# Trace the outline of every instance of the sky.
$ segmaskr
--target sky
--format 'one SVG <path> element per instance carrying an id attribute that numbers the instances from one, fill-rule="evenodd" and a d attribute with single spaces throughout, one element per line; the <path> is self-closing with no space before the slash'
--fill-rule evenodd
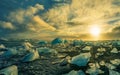
<path id="1" fill-rule="evenodd" d="M 72 39 L 89 39 L 93 40 L 96 39 L 100 40 L 107 39 L 120 39 L 120 0 L 0 0 L 0 38 L 21 38 L 44 39 L 52 39 L 58 37 Z M 100 31 L 99 36 L 95 36 L 90 33 L 91 29 L 93 28 L 96 27 L 100 29 Z"/>

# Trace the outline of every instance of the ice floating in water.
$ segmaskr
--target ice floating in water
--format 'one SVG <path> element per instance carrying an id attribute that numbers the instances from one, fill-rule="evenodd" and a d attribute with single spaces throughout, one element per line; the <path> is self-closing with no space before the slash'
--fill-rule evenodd
<path id="1" fill-rule="evenodd" d="M 37 43 L 42 46 L 47 44 L 47 41 L 42 40 Z"/>
<path id="2" fill-rule="evenodd" d="M 109 63 L 107 63 L 104 65 L 110 69 L 115 69 L 116 67 L 116 66 Z"/>
<path id="3" fill-rule="evenodd" d="M 31 52 L 25 56 L 22 60 L 22 62 L 29 62 L 35 60 L 39 58 L 39 54 L 37 50 L 33 50 L 35 51 Z"/>
<path id="4" fill-rule="evenodd" d="M 85 74 L 82 70 L 76 71 L 73 70 L 71 71 L 67 74 L 62 74 L 65 75 L 85 75 Z"/>
<path id="5" fill-rule="evenodd" d="M 28 42 L 24 42 L 23 45 L 24 49 L 29 50 L 34 46 L 32 44 Z"/>
<path id="6" fill-rule="evenodd" d="M 91 50 L 91 46 L 87 46 L 82 49 L 83 50 L 90 51 Z"/>
<path id="7" fill-rule="evenodd" d="M 105 61 L 100 61 L 100 63 L 99 64 L 103 66 L 104 65 L 106 64 Z"/>
<path id="8" fill-rule="evenodd" d="M 97 56 L 100 56 L 104 54 L 105 53 L 96 53 Z"/>
<path id="9" fill-rule="evenodd" d="M 56 55 L 57 53 L 57 51 L 53 49 L 45 48 L 37 48 L 38 51 L 40 55 Z"/>
<path id="10" fill-rule="evenodd" d="M 111 51 L 111 53 L 118 53 L 118 50 L 115 48 L 114 47 Z"/>
<path id="11" fill-rule="evenodd" d="M 97 62 L 95 63 L 89 63 L 89 67 L 92 68 L 100 68 L 100 66 Z"/>
<path id="12" fill-rule="evenodd" d="M 2 57 L 8 58 L 13 56 L 17 54 L 17 50 L 13 49 L 9 49 L 9 50 L 4 52 L 2 55 Z"/>
<path id="13" fill-rule="evenodd" d="M 100 52 L 105 52 L 106 51 L 105 48 L 98 48 L 97 51 Z"/>
<path id="14" fill-rule="evenodd" d="M 120 41 L 113 41 L 112 46 L 120 46 Z"/>
<path id="15" fill-rule="evenodd" d="M 2 49 L 6 48 L 2 43 L 0 46 L 0 49 Z"/>
<path id="16" fill-rule="evenodd" d="M 103 71 L 98 68 L 94 67 L 93 67 L 89 69 L 85 72 L 88 73 L 91 75 L 97 75 L 105 72 L 103 72 Z"/>
<path id="17" fill-rule="evenodd" d="M 60 38 L 56 38 L 50 43 L 53 45 L 61 45 L 59 44 L 63 45 L 64 44 L 64 40 Z"/>
<path id="18" fill-rule="evenodd" d="M 74 40 L 73 43 L 74 46 L 78 46 L 78 47 L 84 44 L 85 43 L 81 40 Z"/>
<path id="19" fill-rule="evenodd" d="M 91 75 L 97 75 L 101 73 L 105 73 L 103 71 L 99 69 L 100 67 L 98 63 L 89 63 L 90 68 L 85 72 L 88 73 Z"/>
<path id="20" fill-rule="evenodd" d="M 92 45 L 96 46 L 100 46 L 102 44 L 98 42 L 94 42 L 94 44 Z"/>
<path id="21" fill-rule="evenodd" d="M 114 65 L 120 65 L 120 59 L 113 59 L 115 60 L 110 60 L 110 62 Z"/>
<path id="22" fill-rule="evenodd" d="M 109 75 L 120 75 L 120 73 L 113 70 L 109 70 Z"/>
<path id="23" fill-rule="evenodd" d="M 86 66 L 89 60 L 90 60 L 91 54 L 89 53 L 82 53 L 78 55 L 73 57 L 70 63 L 73 64 L 77 65 L 78 66 Z"/>
<path id="24" fill-rule="evenodd" d="M 18 75 L 18 71 L 17 66 L 13 65 L 12 66 L 5 68 L 1 70 L 0 69 L 0 74 L 7 75 Z"/>

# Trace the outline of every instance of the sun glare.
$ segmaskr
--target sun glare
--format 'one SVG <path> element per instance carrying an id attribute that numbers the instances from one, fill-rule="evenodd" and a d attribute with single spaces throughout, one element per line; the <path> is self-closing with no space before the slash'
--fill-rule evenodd
<path id="1" fill-rule="evenodd" d="M 90 34 L 97 37 L 98 36 L 100 35 L 100 28 L 96 26 L 94 26 L 90 28 Z"/>

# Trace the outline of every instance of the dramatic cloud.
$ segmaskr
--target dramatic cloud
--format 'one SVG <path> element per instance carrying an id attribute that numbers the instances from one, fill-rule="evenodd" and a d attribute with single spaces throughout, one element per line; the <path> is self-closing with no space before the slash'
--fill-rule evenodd
<path id="1" fill-rule="evenodd" d="M 0 21 L 0 28 L 13 30 L 16 28 L 11 24 L 13 23 L 8 22 Z"/>
<path id="2" fill-rule="evenodd" d="M 47 37 L 51 38 L 59 36 L 66 38 L 68 37 L 69 38 L 93 38 L 90 34 L 90 28 L 94 26 L 96 26 L 100 28 L 101 30 L 101 38 L 108 38 L 110 39 L 119 38 L 119 34 L 120 20 L 120 0 L 38 0 L 32 1 L 34 0 L 16 1 L 10 1 L 10 3 L 6 2 L 8 1 L 2 1 L 0 6 L 6 6 L 2 8 L 4 11 L 9 11 L 9 12 L 6 13 L 6 15 L 2 16 L 3 18 L 0 23 L 0 29 L 9 30 L 7 29 L 11 30 L 12 32 L 10 35 L 19 35 L 19 37 L 24 37 L 29 36 L 29 33 L 34 34 L 34 38 L 40 37 L 42 38 Z M 11 12 L 10 10 L 6 10 L 6 8 L 9 9 L 9 8 L 12 9 Z M 14 29 L 15 32 L 13 32 L 12 30 Z M 3 13 L 1 10 L 0 13 Z M 17 6 L 18 4 L 18 8 Z"/>
<path id="3" fill-rule="evenodd" d="M 118 26 L 114 28 L 113 28 L 112 32 L 116 32 L 120 33 L 120 25 Z"/>
<path id="4" fill-rule="evenodd" d="M 30 20 L 35 14 L 41 10 L 45 10 L 44 9 L 43 5 L 37 4 L 33 7 L 34 6 L 31 6 L 26 9 L 19 9 L 13 12 L 12 11 L 8 17 L 8 19 L 12 22 L 13 22 L 17 23 L 22 24 L 26 22 L 30 21 Z"/>

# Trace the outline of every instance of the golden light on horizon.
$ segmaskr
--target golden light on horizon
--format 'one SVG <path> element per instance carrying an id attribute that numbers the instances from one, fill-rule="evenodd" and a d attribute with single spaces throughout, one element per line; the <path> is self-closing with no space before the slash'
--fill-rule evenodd
<path id="1" fill-rule="evenodd" d="M 100 27 L 96 26 L 94 26 L 90 28 L 90 33 L 92 36 L 97 37 L 100 35 L 101 31 Z"/>

